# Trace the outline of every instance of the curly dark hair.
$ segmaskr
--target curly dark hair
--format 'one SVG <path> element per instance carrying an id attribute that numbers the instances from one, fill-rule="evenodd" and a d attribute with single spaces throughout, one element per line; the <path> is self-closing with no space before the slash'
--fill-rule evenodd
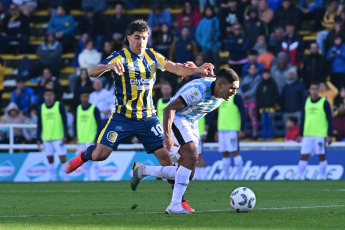
<path id="1" fill-rule="evenodd" d="M 129 25 L 126 30 L 126 33 L 124 39 L 124 45 L 129 46 L 129 43 L 127 39 L 127 35 L 131 35 L 135 33 L 136 32 L 150 32 L 149 28 L 146 22 L 142 19 L 138 19 L 129 24 Z"/>

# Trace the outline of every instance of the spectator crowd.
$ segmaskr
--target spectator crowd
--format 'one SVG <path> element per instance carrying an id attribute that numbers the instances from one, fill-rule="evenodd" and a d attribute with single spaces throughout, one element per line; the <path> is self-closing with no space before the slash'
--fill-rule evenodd
<path id="1" fill-rule="evenodd" d="M 172 61 L 180 63 L 193 60 L 198 66 L 205 62 L 213 63 L 216 71 L 226 64 L 235 70 L 242 77 L 238 94 L 242 97 L 248 119 L 247 125 L 251 128 L 247 135 L 253 139 L 272 140 L 275 134 L 276 115 L 280 113 L 286 133 L 286 140 L 296 140 L 304 102 L 307 97 L 310 84 L 318 82 L 321 96 L 325 97 L 331 106 L 334 119 L 334 135 L 337 141 L 343 141 L 345 137 L 345 42 L 345 9 L 341 0 L 295 0 L 233 0 L 209 1 L 198 1 L 181 1 L 181 12 L 175 17 L 157 0 L 148 16 L 147 21 L 151 31 L 148 45 L 156 50 Z M 26 59 L 21 62 L 21 66 L 27 66 L 27 74 L 17 73 L 16 86 L 0 123 L 37 123 L 37 114 L 44 100 L 44 90 L 53 90 L 57 101 L 62 100 L 63 92 L 59 82 L 60 70 L 65 64 L 61 54 L 74 52 L 73 64 L 74 73 L 69 76 L 69 90 L 74 94 L 66 114 L 73 127 L 73 115 L 80 102 L 80 93 L 86 91 L 90 92 L 90 103 L 96 105 L 104 122 L 109 118 L 115 100 L 112 77 L 105 75 L 96 80 L 88 78 L 88 71 L 107 57 L 115 50 L 122 50 L 127 26 L 134 18 L 124 10 L 145 7 L 138 1 L 126 1 L 116 2 L 112 5 L 103 0 L 81 0 L 75 1 L 49 0 L 50 18 L 44 41 L 37 48 L 38 62 L 31 65 L 25 64 Z M 30 22 L 37 7 L 37 0 L 25 1 L 14 0 L 10 1 L 0 0 L 0 55 L 9 53 L 9 43 L 18 42 L 21 53 L 29 53 Z M 159 72 L 153 90 L 155 103 L 162 97 L 161 88 L 169 84 L 173 95 L 184 83 L 199 77 L 194 75 L 183 79 L 166 72 Z M 36 136 L 35 130 L 23 129 L 14 129 L 15 143 L 34 143 Z M 301 35 L 302 28 L 305 24 L 310 25 L 309 32 L 317 34 L 315 42 L 306 43 Z M 81 8 L 84 13 L 77 21 L 70 12 L 71 7 Z M 0 142 L 8 142 L 8 131 L 4 128 L 0 133 Z M 0 58 L 0 81 L 4 80 L 5 62 Z M 35 81 L 38 85 L 34 88 L 25 85 L 26 80 Z M 228 51 L 227 64 L 219 55 Z M 73 128 L 69 128 L 69 136 L 73 139 Z M 0 96 L 4 89 L 0 83 Z M 207 140 L 215 141 L 210 134 Z M 104 13 L 107 11 L 114 11 L 109 15 Z M 79 39 L 74 39 L 77 34 Z"/>

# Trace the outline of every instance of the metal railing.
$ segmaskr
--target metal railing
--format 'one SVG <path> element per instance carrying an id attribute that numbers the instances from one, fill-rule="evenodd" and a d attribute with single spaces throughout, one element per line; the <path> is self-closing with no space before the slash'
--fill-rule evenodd
<path id="1" fill-rule="evenodd" d="M 8 150 L 9 153 L 13 153 L 14 150 L 40 150 L 37 144 L 15 144 L 14 141 L 13 128 L 37 128 L 37 124 L 0 124 L 0 128 L 9 128 L 9 144 L 0 144 L 0 150 Z M 300 148 L 300 143 L 286 142 L 240 142 L 240 148 L 243 149 L 281 149 L 296 148 Z M 143 144 L 120 144 L 117 150 L 144 150 Z M 204 149 L 214 150 L 218 150 L 218 143 L 204 143 L 203 146 Z M 345 148 L 345 142 L 335 142 L 327 147 L 336 148 Z M 66 148 L 71 151 L 75 151 L 78 147 L 78 144 L 66 144 Z"/>

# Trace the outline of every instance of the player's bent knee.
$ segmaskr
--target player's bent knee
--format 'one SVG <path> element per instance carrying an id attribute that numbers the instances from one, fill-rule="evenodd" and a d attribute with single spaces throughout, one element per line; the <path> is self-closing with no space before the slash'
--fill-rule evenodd
<path id="1" fill-rule="evenodd" d="M 159 162 L 162 166 L 169 166 L 174 165 L 171 159 L 171 157 L 168 151 L 167 150 L 162 148 L 162 149 L 157 150 L 154 154 Z"/>
<path id="2" fill-rule="evenodd" d="M 166 157 L 159 159 L 160 164 L 163 166 L 169 166 L 173 165 L 173 163 L 170 156 L 168 157 Z"/>
<path id="3" fill-rule="evenodd" d="M 198 154 L 196 153 L 190 152 L 190 155 L 189 153 L 186 157 L 185 155 L 183 162 L 185 162 L 183 163 L 191 167 L 194 167 L 196 164 L 198 160 Z"/>
<path id="4" fill-rule="evenodd" d="M 196 148 L 193 142 L 189 142 L 187 143 L 181 147 L 179 152 L 181 156 L 183 159 L 183 163 L 182 165 L 186 166 L 189 168 L 191 168 L 195 166 L 198 160 L 198 153 Z"/>

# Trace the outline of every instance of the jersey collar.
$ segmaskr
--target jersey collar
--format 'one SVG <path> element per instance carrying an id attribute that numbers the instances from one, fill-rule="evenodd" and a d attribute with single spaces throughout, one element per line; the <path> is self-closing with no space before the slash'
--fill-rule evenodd
<path id="1" fill-rule="evenodd" d="M 138 55 L 133 52 L 132 51 L 129 47 L 127 48 L 130 53 L 136 58 L 139 59 L 143 59 L 144 58 L 144 54 L 140 55 Z"/>

